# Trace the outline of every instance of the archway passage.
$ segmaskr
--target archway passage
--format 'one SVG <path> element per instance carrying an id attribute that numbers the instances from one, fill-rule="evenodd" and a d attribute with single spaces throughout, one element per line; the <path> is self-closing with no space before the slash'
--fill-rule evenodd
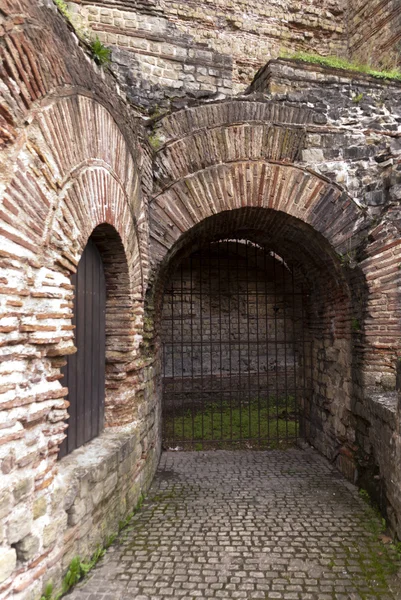
<path id="1" fill-rule="evenodd" d="M 63 370 L 64 380 L 69 392 L 68 399 L 70 403 L 67 435 L 60 448 L 59 459 L 98 435 L 103 428 L 104 418 L 105 378 L 105 330 L 106 284 L 103 263 L 99 252 L 93 240 L 89 239 L 78 265 L 77 273 L 72 276 L 71 281 L 75 288 L 74 310 L 73 325 L 75 325 L 75 341 L 77 349 L 76 353 L 68 356 L 67 363 Z"/>
<path id="2" fill-rule="evenodd" d="M 307 326 L 307 290 L 301 274 L 265 244 L 253 242 L 243 237 L 229 238 L 210 242 L 181 260 L 165 289 L 161 331 L 163 346 L 163 435 L 165 447 L 181 446 L 187 449 L 232 448 L 280 448 L 292 444 L 309 429 L 310 407 L 312 388 L 312 345 Z"/>

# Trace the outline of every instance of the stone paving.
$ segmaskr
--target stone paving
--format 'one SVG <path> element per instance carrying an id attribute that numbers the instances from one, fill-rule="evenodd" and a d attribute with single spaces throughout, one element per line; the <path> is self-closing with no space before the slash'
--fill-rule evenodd
<path id="1" fill-rule="evenodd" d="M 311 450 L 294 449 L 287 451 L 253 452 L 225 451 L 164 453 L 154 482 L 144 505 L 88 578 L 68 596 L 68 600 L 182 600 L 223 599 L 344 600 L 397 599 L 401 582 L 393 573 L 396 567 L 392 550 L 379 539 L 380 521 L 358 495 L 356 488 L 344 480 L 327 461 Z"/>

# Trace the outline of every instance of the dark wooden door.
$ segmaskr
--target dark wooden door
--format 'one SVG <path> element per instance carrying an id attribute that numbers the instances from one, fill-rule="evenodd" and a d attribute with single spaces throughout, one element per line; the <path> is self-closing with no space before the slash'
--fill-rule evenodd
<path id="1" fill-rule="evenodd" d="M 69 389 L 68 399 L 70 403 L 67 437 L 61 445 L 59 459 L 99 435 L 103 427 L 104 415 L 105 381 L 105 309 L 106 295 L 104 269 L 101 257 L 94 243 L 90 239 L 78 265 L 77 273 L 72 277 L 71 281 L 75 286 L 74 312 L 73 323 L 76 327 L 75 332 L 75 344 L 78 350 L 75 354 L 68 356 L 67 364 L 63 369 L 64 383 Z"/>

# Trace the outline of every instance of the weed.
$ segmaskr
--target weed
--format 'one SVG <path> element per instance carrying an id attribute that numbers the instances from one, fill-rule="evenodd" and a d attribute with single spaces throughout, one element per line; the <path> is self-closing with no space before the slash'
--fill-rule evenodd
<path id="1" fill-rule="evenodd" d="M 43 594 L 40 599 L 41 600 L 51 600 L 53 591 L 53 585 L 52 583 L 48 583 L 45 588 L 45 590 Z"/>
<path id="2" fill-rule="evenodd" d="M 66 574 L 63 579 L 62 586 L 62 593 L 65 593 L 81 579 L 87 570 L 83 571 L 81 560 L 79 556 L 75 556 L 72 560 Z"/>
<path id="3" fill-rule="evenodd" d="M 351 328 L 353 332 L 358 332 L 361 330 L 361 326 L 359 321 L 357 318 L 353 317 L 351 323 Z"/>
<path id="4" fill-rule="evenodd" d="M 107 539 L 104 546 L 105 548 L 106 549 L 107 549 L 112 545 L 115 540 L 117 536 L 117 534 L 111 534 Z"/>
<path id="5" fill-rule="evenodd" d="M 356 261 L 356 252 L 353 250 L 349 250 L 344 254 L 340 254 L 338 255 L 340 260 L 341 266 L 344 267 L 348 267 L 352 268 L 356 266 L 357 262 Z"/>
<path id="6" fill-rule="evenodd" d="M 95 41 L 94 39 L 91 44 L 91 49 L 94 60 L 100 65 L 108 65 L 111 61 L 111 50 L 103 45 L 96 35 Z"/>
<path id="7" fill-rule="evenodd" d="M 356 104 L 358 104 L 362 100 L 364 96 L 363 93 L 361 93 L 356 95 L 352 98 L 352 102 Z"/>
<path id="8" fill-rule="evenodd" d="M 341 57 L 333 56 L 320 56 L 312 53 L 302 52 L 289 53 L 285 51 L 281 53 L 281 57 L 291 59 L 298 60 L 309 63 L 339 69 L 343 69 L 369 75 L 379 79 L 384 79 L 401 81 L 401 71 L 398 67 L 394 67 L 387 70 L 383 70 L 377 69 L 370 65 L 353 62 Z"/>
<path id="9" fill-rule="evenodd" d="M 117 534 L 112 534 L 107 539 L 103 547 L 99 545 L 92 556 L 89 561 L 82 561 L 79 556 L 74 556 L 62 581 L 62 585 L 61 592 L 53 596 L 53 586 L 50 582 L 46 586 L 45 591 L 40 600 L 58 600 L 80 581 L 83 577 L 89 573 L 102 557 L 105 555 L 106 551 L 116 539 Z M 142 505 L 145 497 L 141 494 L 134 510 L 127 516 L 125 520 L 119 522 L 119 533 L 130 522 L 133 516 Z"/>
<path id="10" fill-rule="evenodd" d="M 63 0 L 53 0 L 56 5 L 63 16 L 69 20 L 71 19 L 71 14 L 69 9 L 65 1 Z"/>
<path id="11" fill-rule="evenodd" d="M 139 498 L 136 506 L 133 511 L 129 513 L 125 519 L 119 521 L 118 530 L 119 533 L 129 524 L 133 517 L 136 513 L 141 507 L 143 503 L 144 499 L 144 495 L 142 493 Z"/>

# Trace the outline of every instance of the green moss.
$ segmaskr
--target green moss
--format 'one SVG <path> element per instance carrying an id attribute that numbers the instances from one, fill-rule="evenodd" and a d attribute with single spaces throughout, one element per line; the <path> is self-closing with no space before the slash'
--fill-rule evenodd
<path id="1" fill-rule="evenodd" d="M 369 75 L 379 79 L 401 81 L 401 71 L 397 66 L 389 70 L 381 70 L 367 64 L 362 64 L 350 61 L 344 58 L 333 56 L 318 56 L 320 55 L 300 51 L 298 52 L 292 53 L 285 51 L 280 54 L 280 58 L 286 58 L 319 65 L 337 69 L 343 69 Z"/>
<path id="2" fill-rule="evenodd" d="M 176 412 L 173 419 L 166 416 L 164 424 L 165 430 L 165 440 L 167 445 L 172 444 L 176 438 L 192 443 L 195 450 L 204 450 L 204 442 L 208 442 L 205 447 L 210 448 L 210 441 L 215 448 L 226 448 L 247 439 L 255 440 L 253 446 L 267 449 L 282 448 L 293 444 L 297 436 L 297 422 L 296 417 L 297 409 L 294 397 L 283 398 L 255 399 L 242 403 L 221 403 L 211 402 L 207 403 L 199 410 L 184 410 L 180 416 Z"/>
<path id="3" fill-rule="evenodd" d="M 70 20 L 71 16 L 70 10 L 69 10 L 67 5 L 65 1 L 64 3 L 64 0 L 53 0 L 56 5 L 63 16 L 69 20 Z"/>
<path id="4" fill-rule="evenodd" d="M 153 132 L 149 137 L 148 139 L 150 144 L 152 148 L 156 151 L 163 145 L 161 140 L 157 132 Z"/>

